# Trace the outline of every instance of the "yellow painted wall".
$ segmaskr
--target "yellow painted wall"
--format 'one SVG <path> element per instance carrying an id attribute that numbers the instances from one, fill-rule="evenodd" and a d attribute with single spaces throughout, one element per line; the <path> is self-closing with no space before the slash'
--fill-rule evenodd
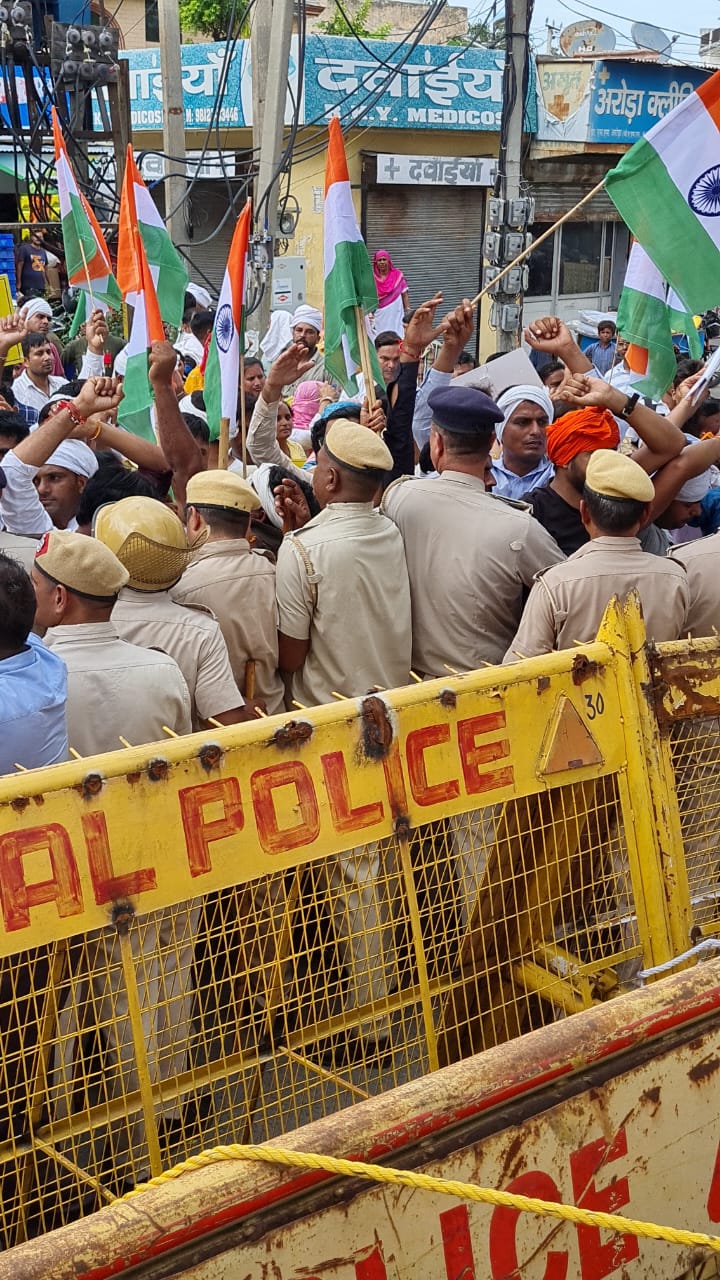
<path id="1" fill-rule="evenodd" d="M 361 216 L 361 152 L 457 156 L 474 155 L 497 157 L 499 135 L 492 133 L 463 133 L 454 131 L 359 129 L 351 132 L 345 139 L 350 179 L 358 222 Z M 295 235 L 288 243 L 288 254 L 305 257 L 307 298 L 311 304 L 321 307 L 323 298 L 323 223 L 322 200 L 324 190 L 325 150 L 311 158 L 300 162 L 293 167 L 291 189 L 302 209 Z M 495 350 L 495 337 L 488 325 L 489 305 L 481 311 L 480 337 L 482 357 Z M 318 148 L 323 137 L 315 130 L 308 130 L 299 136 L 297 147 L 302 148 L 314 137 L 318 137 Z M 468 281 L 468 289 L 471 295 L 474 291 L 473 281 Z M 448 304 L 459 301 L 446 298 Z M 438 287 L 442 284 L 439 272 Z"/>

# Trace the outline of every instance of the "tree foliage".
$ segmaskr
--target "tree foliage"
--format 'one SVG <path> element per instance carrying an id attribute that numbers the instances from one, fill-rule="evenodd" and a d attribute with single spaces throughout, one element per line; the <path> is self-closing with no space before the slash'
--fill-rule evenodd
<path id="1" fill-rule="evenodd" d="M 491 24 L 481 21 L 469 24 L 467 35 L 462 37 L 453 37 L 446 43 L 456 46 L 465 45 L 469 43 L 489 48 L 504 48 L 505 42 L 505 24 L 503 19 Z"/>
<path id="2" fill-rule="evenodd" d="M 344 13 L 336 5 L 332 16 L 329 20 L 316 23 L 316 29 L 324 34 L 336 36 L 359 36 L 364 39 L 385 39 L 390 33 L 392 29 L 391 24 L 385 23 L 376 28 L 372 29 L 367 26 L 367 21 L 371 8 L 372 0 L 362 0 L 353 14 L 347 5 L 343 5 Z"/>
<path id="3" fill-rule="evenodd" d="M 237 0 L 233 6 L 233 0 L 179 0 L 180 23 L 183 30 L 207 36 L 214 41 L 222 41 L 236 36 L 247 37 L 250 33 L 250 25 L 248 15 L 248 4 L 243 0 Z"/>

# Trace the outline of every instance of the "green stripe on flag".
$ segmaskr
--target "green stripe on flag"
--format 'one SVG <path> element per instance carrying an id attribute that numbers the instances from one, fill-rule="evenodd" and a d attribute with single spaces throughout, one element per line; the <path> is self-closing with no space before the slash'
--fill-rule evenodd
<path id="1" fill-rule="evenodd" d="M 156 288 L 161 315 L 164 322 L 179 329 L 182 323 L 184 304 L 184 297 L 188 282 L 188 275 L 166 229 L 139 220 L 138 225 L 149 265 L 159 271 Z"/>
<path id="2" fill-rule="evenodd" d="M 648 365 L 645 377 L 634 378 L 633 385 L 644 394 L 658 401 L 665 394 L 678 368 L 673 346 L 668 310 L 664 301 L 649 294 L 640 292 L 625 286 L 618 305 L 617 320 L 618 331 L 624 338 L 648 351 Z"/>
<path id="3" fill-rule="evenodd" d="M 335 259 L 332 269 L 325 279 L 325 328 L 324 332 L 325 366 L 347 391 L 356 392 L 355 379 L 348 375 L 342 343 L 343 335 L 347 340 L 350 355 L 357 365 L 361 364 L 354 307 L 360 304 L 367 312 L 376 309 L 378 304 L 374 277 L 366 246 L 362 240 L 338 242 L 335 248 Z M 370 357 L 374 379 L 380 386 L 385 386 L 373 342 L 369 340 Z"/>
<path id="4" fill-rule="evenodd" d="M 213 330 L 204 375 L 204 387 L 203 394 L 211 442 L 216 442 L 219 438 L 220 422 L 222 414 L 222 389 L 219 356 L 215 335 Z M 234 430 L 236 423 L 230 422 L 230 431 Z"/>
<path id="5" fill-rule="evenodd" d="M 627 225 L 667 281 L 693 311 L 700 313 L 715 306 L 720 296 L 720 252 L 670 177 L 662 161 L 646 139 L 640 139 L 605 179 L 606 190 Z"/>

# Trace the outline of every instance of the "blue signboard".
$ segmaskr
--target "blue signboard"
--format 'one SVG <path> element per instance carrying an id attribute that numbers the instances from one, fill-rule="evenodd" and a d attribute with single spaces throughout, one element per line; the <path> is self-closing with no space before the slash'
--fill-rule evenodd
<path id="1" fill-rule="evenodd" d="M 390 42 L 368 41 L 364 47 L 349 38 L 313 35 L 307 39 L 305 66 L 305 123 L 320 123 L 336 112 L 341 113 L 343 124 L 351 118 L 352 124 L 393 128 L 432 128 L 462 130 L 498 131 L 500 127 L 504 52 L 477 48 L 462 49 L 451 46 L 419 45 L 408 58 L 405 49 Z M 398 69 L 387 85 L 388 65 Z"/>
<path id="2" fill-rule="evenodd" d="M 616 61 L 596 61 L 594 68 L 587 135 L 587 142 L 632 143 L 646 133 L 685 98 L 707 79 L 710 73 L 702 70 L 656 63 L 644 64 Z"/>
<path id="3" fill-rule="evenodd" d="M 333 114 L 340 113 L 344 127 L 434 128 L 470 131 L 499 131 L 501 115 L 504 54 L 501 50 L 421 45 L 408 58 L 406 50 L 392 42 L 369 41 L 366 49 L 351 38 L 311 35 L 306 42 L 304 86 L 300 107 L 300 123 L 322 124 Z M 185 129 L 206 130 L 211 120 L 226 48 L 223 43 L 183 45 L 182 57 Z M 163 90 L 158 49 L 121 53 L 129 61 L 131 121 L 134 131 L 161 129 L 163 117 Z M 252 91 L 249 41 L 238 41 L 232 57 L 220 109 L 219 124 L 224 127 L 249 127 L 252 122 Z M 291 52 L 290 81 L 293 93 L 289 95 L 285 121 L 290 123 L 297 89 L 296 37 Z M 529 91 L 527 128 L 533 132 L 537 124 L 534 83 Z"/>

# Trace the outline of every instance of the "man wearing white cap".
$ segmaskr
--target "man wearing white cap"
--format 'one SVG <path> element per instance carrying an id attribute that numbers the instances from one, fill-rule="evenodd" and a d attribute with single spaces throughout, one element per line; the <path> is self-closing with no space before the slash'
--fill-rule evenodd
<path id="1" fill-rule="evenodd" d="M 56 375 L 64 375 L 64 369 L 61 357 L 61 346 L 58 339 L 50 330 L 50 323 L 53 317 L 52 307 L 44 298 L 33 298 L 22 307 L 19 313 L 19 317 L 27 333 L 37 332 L 47 336 L 54 349 L 55 357 L 54 367 L 52 373 Z"/>
<path id="2" fill-rule="evenodd" d="M 322 329 L 322 313 L 308 304 L 301 304 L 294 312 L 291 319 L 293 343 L 300 344 L 306 348 L 309 365 L 300 376 L 284 388 L 284 395 L 289 397 L 293 396 L 297 387 L 301 382 L 311 380 L 322 382 L 326 381 L 323 354 L 317 349 Z"/>
<path id="3" fill-rule="evenodd" d="M 92 378 L 87 380 L 76 398 L 57 401 L 41 426 L 7 453 L 2 461 L 6 483 L 0 495 L 0 509 L 6 527 L 12 533 L 38 536 L 54 528 L 75 530 L 75 514 L 87 480 L 97 472 L 97 461 L 92 450 L 82 441 L 67 438 L 75 428 L 84 426 L 90 416 L 105 414 L 118 406 L 121 396 L 121 388 L 116 379 Z"/>
<path id="4" fill-rule="evenodd" d="M 531 489 L 550 483 L 555 469 L 546 457 L 546 428 L 553 420 L 554 408 L 548 392 L 544 387 L 523 384 L 509 388 L 498 397 L 497 404 L 504 415 L 503 421 L 496 426 L 496 435 L 502 451 L 499 459 L 494 460 L 492 468 L 496 483 L 495 495 L 520 501 Z"/>
<path id="5" fill-rule="evenodd" d="M 186 293 L 191 295 L 195 300 L 197 307 L 204 309 L 210 309 L 212 305 L 212 300 L 211 295 L 206 288 L 190 281 L 187 286 Z"/>

